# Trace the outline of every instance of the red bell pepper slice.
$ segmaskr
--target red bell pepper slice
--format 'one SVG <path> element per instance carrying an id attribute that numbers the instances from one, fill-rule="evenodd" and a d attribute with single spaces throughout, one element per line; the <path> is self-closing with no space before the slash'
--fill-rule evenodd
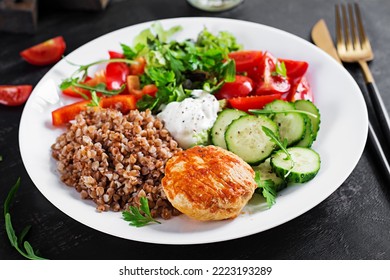
<path id="1" fill-rule="evenodd" d="M 277 99 L 281 99 L 282 95 L 280 94 L 272 94 L 268 95 L 262 95 L 252 96 L 240 97 L 229 99 L 228 100 L 229 105 L 234 108 L 243 111 L 248 112 L 250 108 L 251 109 L 261 109 L 267 104 Z"/>
<path id="2" fill-rule="evenodd" d="M 92 101 L 89 100 L 80 101 L 72 104 L 67 105 L 57 109 L 52 112 L 52 124 L 55 126 L 60 126 L 65 124 L 74 119 L 76 115 L 80 113 L 81 111 L 86 109 L 87 105 Z M 126 115 L 130 110 L 136 109 L 136 100 L 135 96 L 129 95 L 117 95 L 115 96 L 102 98 L 99 103 L 99 106 L 103 108 L 110 108 L 119 110 Z"/>
<path id="3" fill-rule="evenodd" d="M 76 115 L 86 108 L 87 104 L 91 102 L 87 100 L 83 100 L 85 101 L 81 101 L 68 105 L 64 106 L 53 111 L 52 114 L 52 124 L 55 126 L 59 126 L 68 123 L 69 121 L 74 119 Z"/>
<path id="4" fill-rule="evenodd" d="M 132 110 L 136 109 L 136 100 L 135 96 L 130 95 L 126 95 L 122 94 L 124 95 L 118 95 L 110 97 L 102 98 L 100 101 L 100 106 L 103 108 L 108 108 L 120 110 L 123 114 L 127 114 L 130 110 Z"/>

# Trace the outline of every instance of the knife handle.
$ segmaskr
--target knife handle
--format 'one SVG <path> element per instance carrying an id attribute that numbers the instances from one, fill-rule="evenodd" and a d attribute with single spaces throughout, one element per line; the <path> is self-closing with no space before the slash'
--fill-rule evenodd
<path id="1" fill-rule="evenodd" d="M 369 123 L 369 131 L 368 136 L 377 155 L 379 157 L 381 166 L 385 172 L 386 178 L 388 183 L 390 180 L 390 167 L 385 154 L 383 150 L 378 137 L 370 122 Z"/>
<path id="2" fill-rule="evenodd" d="M 387 112 L 387 110 L 376 86 L 375 82 L 371 81 L 373 82 L 367 82 L 366 84 L 368 92 L 368 95 L 371 101 L 379 126 L 384 137 L 385 144 L 390 147 L 390 121 L 389 116 Z"/>

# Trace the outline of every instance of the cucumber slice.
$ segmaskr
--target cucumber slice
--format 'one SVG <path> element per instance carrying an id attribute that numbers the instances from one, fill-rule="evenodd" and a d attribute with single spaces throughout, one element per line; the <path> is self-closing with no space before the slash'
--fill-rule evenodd
<path id="1" fill-rule="evenodd" d="M 314 139 L 312 129 L 312 124 L 310 118 L 306 115 L 302 114 L 305 120 L 305 133 L 303 139 L 301 139 L 297 144 L 296 142 L 295 146 L 304 147 L 311 147 L 312 143 L 313 145 Z"/>
<path id="2" fill-rule="evenodd" d="M 246 115 L 234 120 L 228 127 L 225 133 L 225 139 L 228 150 L 239 156 L 245 161 L 250 164 L 259 164 L 271 155 L 277 145 L 265 134 L 262 128 L 264 126 L 268 127 L 276 135 L 278 135 L 278 129 L 276 124 L 272 120 L 265 116 Z"/>
<path id="3" fill-rule="evenodd" d="M 286 158 L 286 154 L 280 150 L 275 153 L 271 156 L 271 165 L 274 171 L 279 177 L 284 178 L 289 182 L 302 183 L 306 182 L 314 178 L 318 172 L 320 168 L 320 158 L 319 154 L 310 148 L 300 147 L 291 147 L 287 149 L 287 150 L 291 156 L 292 160 Z"/>
<path id="4" fill-rule="evenodd" d="M 274 172 L 270 163 L 270 158 L 269 158 L 264 161 L 264 162 L 257 166 L 253 167 L 254 171 L 259 171 L 260 175 L 260 182 L 264 182 L 268 180 L 272 180 L 273 189 L 277 192 L 278 192 L 283 189 L 287 186 L 287 182 L 283 179 L 281 178 Z"/>
<path id="5" fill-rule="evenodd" d="M 279 131 L 280 137 L 282 141 L 287 140 L 287 146 L 291 146 L 300 141 L 304 137 L 306 128 L 305 120 L 302 114 L 293 112 L 288 113 L 276 113 L 272 114 L 272 118 L 279 127 Z M 280 100 L 276 100 L 268 104 L 263 108 L 267 110 L 278 111 L 284 111 L 295 110 L 295 106 L 291 103 L 286 101 Z"/>
<path id="6" fill-rule="evenodd" d="M 294 104 L 296 109 L 299 110 L 305 111 L 313 114 L 317 116 L 318 117 L 314 117 L 310 115 L 306 115 L 310 118 L 312 129 L 313 141 L 315 141 L 317 137 L 318 132 L 320 128 L 320 122 L 321 122 L 319 109 L 310 101 L 308 100 L 296 100 Z"/>
<path id="7" fill-rule="evenodd" d="M 226 109 L 219 113 L 219 114 L 211 130 L 211 140 L 214 145 L 227 149 L 226 143 L 225 140 L 225 133 L 228 126 L 234 120 L 244 115 L 248 115 L 245 112 L 234 109 Z"/>

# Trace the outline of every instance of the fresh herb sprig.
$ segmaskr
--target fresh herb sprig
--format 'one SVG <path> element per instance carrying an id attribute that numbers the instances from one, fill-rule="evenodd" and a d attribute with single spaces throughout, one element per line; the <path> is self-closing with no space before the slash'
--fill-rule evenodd
<path id="1" fill-rule="evenodd" d="M 291 156 L 291 155 L 287 150 L 287 139 L 284 139 L 283 143 L 279 138 L 272 130 L 265 126 L 262 126 L 262 129 L 267 136 L 286 154 L 286 156 L 285 160 L 289 160 L 291 162 L 291 166 L 290 169 L 285 176 L 285 178 L 290 174 L 292 169 L 294 168 L 295 163 Z"/>
<path id="2" fill-rule="evenodd" d="M 9 210 L 10 205 L 14 198 L 15 193 L 17 192 L 20 186 L 20 177 L 17 181 L 14 185 L 9 192 L 4 203 L 4 209 L 5 227 L 7 235 L 12 246 L 24 257 L 28 259 L 35 260 L 44 260 L 44 258 L 37 256 L 29 242 L 25 240 L 25 238 L 29 231 L 32 226 L 26 226 L 22 231 L 18 238 L 12 224 L 11 220 L 11 216 Z"/>
<path id="3" fill-rule="evenodd" d="M 156 223 L 160 224 L 160 222 L 152 217 L 150 211 L 148 203 L 148 199 L 145 197 L 141 197 L 140 200 L 140 207 L 131 206 L 129 207 L 129 211 L 123 211 L 122 214 L 124 220 L 129 222 L 129 225 L 137 227 L 141 227 L 146 225 L 150 223 Z"/>
<path id="4" fill-rule="evenodd" d="M 295 109 L 289 110 L 275 110 L 269 109 L 271 110 L 265 109 L 249 109 L 249 113 L 250 112 L 254 114 L 269 114 L 286 113 L 298 113 L 308 115 L 314 118 L 315 118 L 319 117 L 317 115 L 307 111 L 299 110 Z"/>
<path id="5" fill-rule="evenodd" d="M 67 60 L 68 63 L 79 68 L 68 78 L 62 81 L 60 85 L 60 89 L 64 90 L 70 87 L 75 89 L 79 88 L 88 90 L 92 92 L 93 91 L 100 92 L 101 94 L 109 96 L 116 95 L 123 91 L 126 85 L 122 85 L 121 89 L 115 90 L 107 90 L 105 83 L 100 83 L 95 86 L 86 85 L 82 83 L 86 78 L 88 76 L 88 72 L 89 68 L 95 65 L 106 63 L 119 62 L 130 64 L 136 64 L 139 62 L 124 58 L 113 58 L 111 59 L 106 59 L 100 60 L 84 65 L 79 65 Z M 84 93 L 78 92 L 84 99 L 89 99 Z"/>
<path id="6" fill-rule="evenodd" d="M 259 171 L 257 169 L 255 172 L 255 181 L 257 184 L 259 186 L 257 187 L 262 189 L 262 194 L 263 196 L 266 200 L 268 207 L 270 208 L 275 204 L 276 200 L 277 192 L 276 194 L 275 186 L 274 182 L 270 179 L 266 180 L 261 180 L 261 176 Z"/>

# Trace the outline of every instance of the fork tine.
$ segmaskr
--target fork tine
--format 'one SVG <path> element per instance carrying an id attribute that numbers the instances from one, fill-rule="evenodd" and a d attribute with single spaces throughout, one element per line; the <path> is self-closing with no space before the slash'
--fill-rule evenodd
<path id="1" fill-rule="evenodd" d="M 336 25 L 336 36 L 337 46 L 338 48 L 342 47 L 346 47 L 345 46 L 344 38 L 342 34 L 342 29 L 340 15 L 340 9 L 338 4 L 335 5 Z"/>
<path id="2" fill-rule="evenodd" d="M 353 7 L 351 3 L 348 3 L 348 11 L 350 23 L 350 29 L 352 37 L 352 41 L 353 47 L 355 50 L 359 48 L 359 50 L 361 46 L 359 38 L 356 33 L 356 26 L 354 16 Z"/>
<path id="3" fill-rule="evenodd" d="M 347 14 L 345 5 L 343 4 L 341 4 L 341 8 L 343 21 L 344 33 L 346 49 L 348 50 L 352 50 L 353 48 L 350 37 L 350 31 Z"/>
<path id="4" fill-rule="evenodd" d="M 371 48 L 370 45 L 369 41 L 365 33 L 365 32 L 362 21 L 359 5 L 356 2 L 354 6 L 355 8 L 355 12 L 358 25 L 359 36 L 361 41 L 361 47 L 363 47 L 363 45 L 367 45 L 365 46 Z"/>

